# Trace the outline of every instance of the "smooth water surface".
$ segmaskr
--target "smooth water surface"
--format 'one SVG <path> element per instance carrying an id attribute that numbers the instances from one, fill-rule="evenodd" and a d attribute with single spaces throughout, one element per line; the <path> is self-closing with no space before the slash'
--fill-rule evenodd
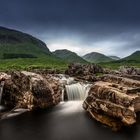
<path id="1" fill-rule="evenodd" d="M 14 117 L 6 119 L 0 121 L 0 140 L 139 140 L 140 138 L 140 123 L 133 127 L 128 129 L 124 128 L 122 131 L 118 132 L 112 132 L 110 129 L 103 126 L 99 123 L 89 117 L 87 113 L 81 108 L 82 102 L 78 101 L 70 101 L 68 102 L 60 103 L 59 105 L 53 108 L 48 110 L 29 112 L 27 112 L 21 115 Z"/>

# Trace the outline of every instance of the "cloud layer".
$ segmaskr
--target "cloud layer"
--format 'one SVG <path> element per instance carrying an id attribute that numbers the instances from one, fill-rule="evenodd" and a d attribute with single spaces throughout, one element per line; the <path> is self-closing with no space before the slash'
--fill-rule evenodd
<path id="1" fill-rule="evenodd" d="M 48 46 L 51 50 L 60 49 L 69 49 L 76 52 L 80 55 L 93 51 L 97 51 L 109 55 L 117 55 L 122 57 L 128 55 L 134 51 L 140 49 L 140 7 L 139 9 L 140 1 L 138 0 L 76 0 L 11 0 L 1 0 L 0 11 L 0 25 L 17 29 L 31 34 L 41 39 L 46 42 Z"/>

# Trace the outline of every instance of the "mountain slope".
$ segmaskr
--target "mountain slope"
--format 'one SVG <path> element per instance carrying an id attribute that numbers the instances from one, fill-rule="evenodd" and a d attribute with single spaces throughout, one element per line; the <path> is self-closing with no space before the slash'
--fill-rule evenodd
<path id="1" fill-rule="evenodd" d="M 38 39 L 32 36 L 25 33 L 23 33 L 19 31 L 14 30 L 2 27 L 0 27 L 0 59 L 5 59 L 10 58 L 8 59 L 15 58 L 31 58 L 42 57 L 46 55 L 51 55 L 51 53 L 47 47 L 45 43 Z"/>
<path id="2" fill-rule="evenodd" d="M 75 53 L 65 49 L 61 50 L 57 50 L 53 52 L 52 53 L 59 58 L 60 58 L 69 62 L 73 62 L 82 63 L 87 63 L 87 61 L 82 58 Z"/>
<path id="3" fill-rule="evenodd" d="M 127 66 L 131 66 L 132 68 L 132 66 L 136 67 L 140 67 L 140 51 L 137 51 L 128 56 L 119 60 L 108 62 L 104 63 L 100 63 L 100 65 L 102 65 L 104 67 L 112 69 L 119 69 L 120 66 L 125 66 L 123 65 Z"/>
<path id="4" fill-rule="evenodd" d="M 121 58 L 117 56 L 107 56 L 114 60 L 120 60 Z"/>
<path id="5" fill-rule="evenodd" d="M 139 61 L 140 63 L 140 51 L 137 51 L 128 56 L 120 60 L 133 61 Z"/>
<path id="6" fill-rule="evenodd" d="M 95 52 L 90 52 L 92 53 L 89 53 L 83 56 L 84 59 L 89 62 L 95 63 L 106 62 L 113 61 L 113 59 L 109 58 L 111 57 L 106 56 L 103 54 Z"/>
<path id="7" fill-rule="evenodd" d="M 56 57 L 50 52 L 45 43 L 38 39 L 28 34 L 18 31 L 2 27 L 0 27 L 0 70 L 18 69 L 18 70 L 38 68 L 42 68 L 53 69 L 51 68 L 58 69 L 64 69 L 66 68 L 68 63 Z"/>

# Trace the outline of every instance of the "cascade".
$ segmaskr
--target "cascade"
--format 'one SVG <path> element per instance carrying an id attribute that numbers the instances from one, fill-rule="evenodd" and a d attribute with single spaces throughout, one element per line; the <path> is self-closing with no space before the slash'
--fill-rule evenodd
<path id="1" fill-rule="evenodd" d="M 69 84 L 67 85 L 74 83 L 75 82 L 73 77 L 69 77 L 63 74 L 58 74 L 52 78 L 56 79 L 54 80 L 59 80 L 59 81 L 62 85 Z"/>
<path id="2" fill-rule="evenodd" d="M 65 86 L 67 97 L 69 101 L 74 100 L 83 100 L 87 97 L 89 89 L 90 89 L 90 84 L 87 84 L 75 83 L 76 84 L 66 85 Z"/>
<path id="3" fill-rule="evenodd" d="M 1 106 L 2 97 L 4 84 L 4 81 L 1 81 L 0 86 L 0 104 Z"/>
<path id="4" fill-rule="evenodd" d="M 66 95 L 66 96 L 68 100 L 68 101 L 83 100 L 88 96 L 88 93 L 90 89 L 91 85 L 91 84 L 79 82 L 75 81 L 74 77 L 70 77 L 66 75 L 62 74 L 58 74 L 53 77 L 55 80 L 59 80 L 60 86 L 61 84 L 62 93 L 61 97 L 61 101 L 62 101 L 66 100 L 64 99 L 65 95 Z"/>

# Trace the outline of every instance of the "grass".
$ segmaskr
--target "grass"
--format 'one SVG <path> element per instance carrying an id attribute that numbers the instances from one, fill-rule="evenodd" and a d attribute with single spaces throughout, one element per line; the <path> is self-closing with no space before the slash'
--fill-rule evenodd
<path id="1" fill-rule="evenodd" d="M 12 70 L 20 70 L 37 69 L 52 69 L 65 70 L 68 66 L 69 63 L 65 61 L 58 58 L 56 58 L 52 56 L 47 56 L 46 54 L 46 57 L 36 58 L 26 58 L 10 59 L 0 59 L 0 69 L 1 71 Z M 119 69 L 120 66 L 132 66 L 139 67 L 140 69 L 140 63 L 135 61 L 120 61 L 122 62 L 118 61 L 120 62 L 109 62 L 99 63 L 99 65 L 105 68 L 114 69 Z M 100 73 L 99 73 L 95 76 L 100 76 Z"/>
<path id="2" fill-rule="evenodd" d="M 0 69 L 1 71 L 10 70 L 21 70 L 34 69 L 38 68 L 36 69 L 56 69 L 63 70 L 67 68 L 68 64 L 67 62 L 54 58 L 49 56 L 50 57 L 36 58 L 27 58 L 11 59 L 7 59 L 5 60 L 1 59 L 0 62 Z"/>
<path id="3" fill-rule="evenodd" d="M 101 63 L 98 64 L 105 68 L 113 69 L 116 70 L 114 69 L 119 69 L 120 66 L 130 66 L 139 67 L 140 69 L 140 62 L 138 61 L 129 61 L 125 60 L 127 61 L 118 61 L 114 62 L 116 61 L 111 62 Z"/>
<path id="4" fill-rule="evenodd" d="M 102 73 L 96 73 L 96 76 L 102 76 L 104 74 Z"/>

